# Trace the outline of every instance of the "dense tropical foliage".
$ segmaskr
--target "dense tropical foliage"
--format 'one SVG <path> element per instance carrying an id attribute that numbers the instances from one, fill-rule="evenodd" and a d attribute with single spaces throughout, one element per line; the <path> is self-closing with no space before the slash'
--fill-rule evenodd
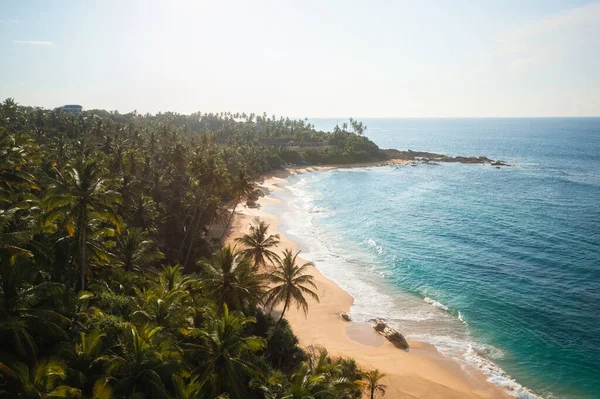
<path id="1" fill-rule="evenodd" d="M 330 358 L 325 351 L 304 352 L 281 314 L 279 323 L 267 313 L 273 303 L 298 304 L 307 311 L 305 295 L 317 298 L 311 281 L 302 275 L 290 251 L 281 260 L 274 251 L 279 238 L 268 234 L 268 226 L 260 222 L 240 241 L 241 249 L 223 246 L 221 240 L 238 205 L 257 193 L 252 181 L 258 175 L 289 162 L 349 162 L 382 159 L 382 152 L 362 134 L 366 128 L 356 120 L 331 133 L 317 132 L 307 122 L 240 114 L 124 114 L 95 110 L 75 116 L 58 110 L 21 107 L 9 99 L 0 105 L 0 397 L 29 398 L 77 397 L 92 398 L 349 398 L 361 396 L 363 374 L 351 360 Z M 273 275 L 264 275 L 267 262 L 277 268 Z"/>

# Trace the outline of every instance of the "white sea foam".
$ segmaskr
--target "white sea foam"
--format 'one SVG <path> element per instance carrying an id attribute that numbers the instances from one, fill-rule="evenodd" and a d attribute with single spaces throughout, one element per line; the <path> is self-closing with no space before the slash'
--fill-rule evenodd
<path id="1" fill-rule="evenodd" d="M 449 310 L 449 308 L 441 303 L 428 297 L 426 297 L 425 296 L 424 301 L 432 306 L 437 307 L 435 308 L 441 309 L 447 311 Z"/>
<path id="2" fill-rule="evenodd" d="M 355 301 L 350 311 L 351 318 L 358 322 L 365 322 L 373 318 L 384 318 L 393 326 L 401 331 L 410 339 L 431 343 L 443 354 L 453 358 L 467 366 L 476 367 L 488 376 L 488 381 L 505 389 L 513 396 L 520 399 L 542 399 L 519 384 L 491 360 L 503 358 L 504 353 L 497 348 L 474 342 L 466 330 L 468 325 L 459 311 L 457 317 L 452 314 L 447 306 L 429 297 L 421 299 L 414 295 L 399 292 L 386 281 L 386 274 L 377 263 L 377 255 L 386 255 L 384 248 L 372 239 L 368 238 L 363 241 L 368 247 L 373 249 L 375 253 L 357 251 L 332 232 L 319 229 L 314 223 L 316 218 L 332 215 L 333 210 L 316 206 L 315 202 L 322 198 L 322 194 L 307 189 L 307 184 L 323 174 L 303 175 L 296 183 L 286 186 L 293 196 L 282 202 L 285 207 L 281 215 L 282 227 L 285 233 L 296 237 L 303 252 L 303 258 L 315 263 L 321 272 L 353 296 Z"/>
<path id="3" fill-rule="evenodd" d="M 542 398 L 521 385 L 517 382 L 500 367 L 485 357 L 480 355 L 474 347 L 470 347 L 464 356 L 468 363 L 474 365 L 488 377 L 488 381 L 503 388 L 513 396 L 520 399 L 540 399 Z"/>

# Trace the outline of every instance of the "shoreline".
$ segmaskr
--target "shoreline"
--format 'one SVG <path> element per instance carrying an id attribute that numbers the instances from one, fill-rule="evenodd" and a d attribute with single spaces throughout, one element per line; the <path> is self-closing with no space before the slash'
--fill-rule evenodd
<path id="1" fill-rule="evenodd" d="M 398 398 L 428 398 L 432 397 L 455 398 L 511 398 L 507 391 L 487 381 L 487 376 L 475 367 L 466 367 L 454 360 L 441 354 L 432 344 L 409 340 L 410 351 L 406 352 L 397 348 L 373 330 L 369 324 L 343 321 L 339 313 L 348 313 L 355 300 L 351 295 L 321 273 L 317 265 L 309 268 L 309 272 L 313 277 L 318 289 L 320 304 L 309 298 L 309 310 L 306 319 L 302 312 L 293 307 L 286 312 L 286 317 L 294 333 L 298 338 L 302 347 L 319 346 L 326 348 L 331 355 L 354 358 L 362 369 L 378 369 L 387 375 L 382 382 L 387 385 L 387 397 Z M 410 163 L 404 160 L 393 160 L 384 162 L 333 166 L 313 166 L 289 168 L 265 175 L 258 183 L 261 189 L 266 192 L 264 197 L 260 197 L 257 202 L 258 208 L 239 207 L 226 238 L 227 243 L 234 243 L 234 239 L 248 232 L 253 218 L 258 217 L 270 225 L 270 234 L 280 234 L 281 241 L 276 251 L 280 252 L 287 247 L 297 252 L 299 246 L 279 230 L 280 222 L 279 217 L 264 211 L 264 205 L 275 205 L 281 202 L 271 196 L 270 192 L 286 190 L 279 186 L 286 182 L 287 177 L 312 171 L 342 168 L 367 167 Z M 299 263 L 307 260 L 299 258 Z M 273 312 L 281 312 L 277 307 Z"/>

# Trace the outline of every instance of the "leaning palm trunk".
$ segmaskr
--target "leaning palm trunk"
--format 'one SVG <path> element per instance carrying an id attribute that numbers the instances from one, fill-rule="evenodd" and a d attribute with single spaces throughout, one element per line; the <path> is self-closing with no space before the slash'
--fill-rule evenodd
<path id="1" fill-rule="evenodd" d="M 285 301 L 284 307 L 276 325 L 277 326 L 280 324 L 289 305 L 290 299 L 290 298 L 289 294 L 288 294 Z"/>
<path id="2" fill-rule="evenodd" d="M 203 213 L 201 210 L 200 215 L 197 219 L 195 227 L 193 230 L 188 248 L 185 259 L 184 263 L 184 267 L 187 267 L 190 254 L 193 247 L 194 241 L 196 237 L 197 231 L 200 225 L 202 219 Z"/>
<path id="3" fill-rule="evenodd" d="M 191 229 L 186 229 L 183 240 L 182 240 L 177 253 L 178 253 L 178 257 L 182 256 L 185 245 L 186 242 Z M 198 211 L 197 207 L 194 207 L 194 213 L 192 219 L 190 223 L 190 226 L 194 224 Z M 186 221 L 191 211 L 190 209 L 183 220 Z"/>
<path id="4" fill-rule="evenodd" d="M 242 197 L 238 196 L 235 203 L 230 216 L 226 225 L 223 232 L 220 240 L 223 241 L 224 238 L 228 231 L 230 225 L 235 213 L 235 211 Z"/>

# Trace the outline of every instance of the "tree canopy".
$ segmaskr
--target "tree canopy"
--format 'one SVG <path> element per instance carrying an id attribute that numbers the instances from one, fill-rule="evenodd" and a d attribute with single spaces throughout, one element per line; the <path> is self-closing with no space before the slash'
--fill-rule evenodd
<path id="1" fill-rule="evenodd" d="M 318 362 L 332 365 L 327 371 L 302 349 L 285 320 L 275 321 L 263 305 L 281 300 L 281 296 L 266 297 L 271 279 L 259 268 L 267 263 L 282 263 L 271 249 L 278 241 L 267 234 L 268 225 L 259 223 L 255 234 L 240 242 L 248 247 L 237 250 L 221 243 L 222 231 L 229 223 L 237 205 L 253 194 L 253 180 L 260 174 L 279 167 L 292 157 L 311 162 L 349 162 L 382 159 L 382 152 L 363 135 L 365 126 L 351 120 L 352 132 L 338 127 L 334 133 L 318 132 L 305 121 L 246 114 L 175 114 L 142 115 L 93 110 L 74 115 L 62 111 L 20 106 L 10 99 L 0 104 L 0 397 L 29 398 L 71 397 L 76 398 L 284 398 L 306 393 L 320 398 L 357 397 L 361 395 L 360 371 L 351 361 L 323 356 Z M 308 294 L 299 284 L 310 283 L 296 279 L 296 288 Z M 294 293 L 293 299 L 302 305 L 302 299 Z"/>

